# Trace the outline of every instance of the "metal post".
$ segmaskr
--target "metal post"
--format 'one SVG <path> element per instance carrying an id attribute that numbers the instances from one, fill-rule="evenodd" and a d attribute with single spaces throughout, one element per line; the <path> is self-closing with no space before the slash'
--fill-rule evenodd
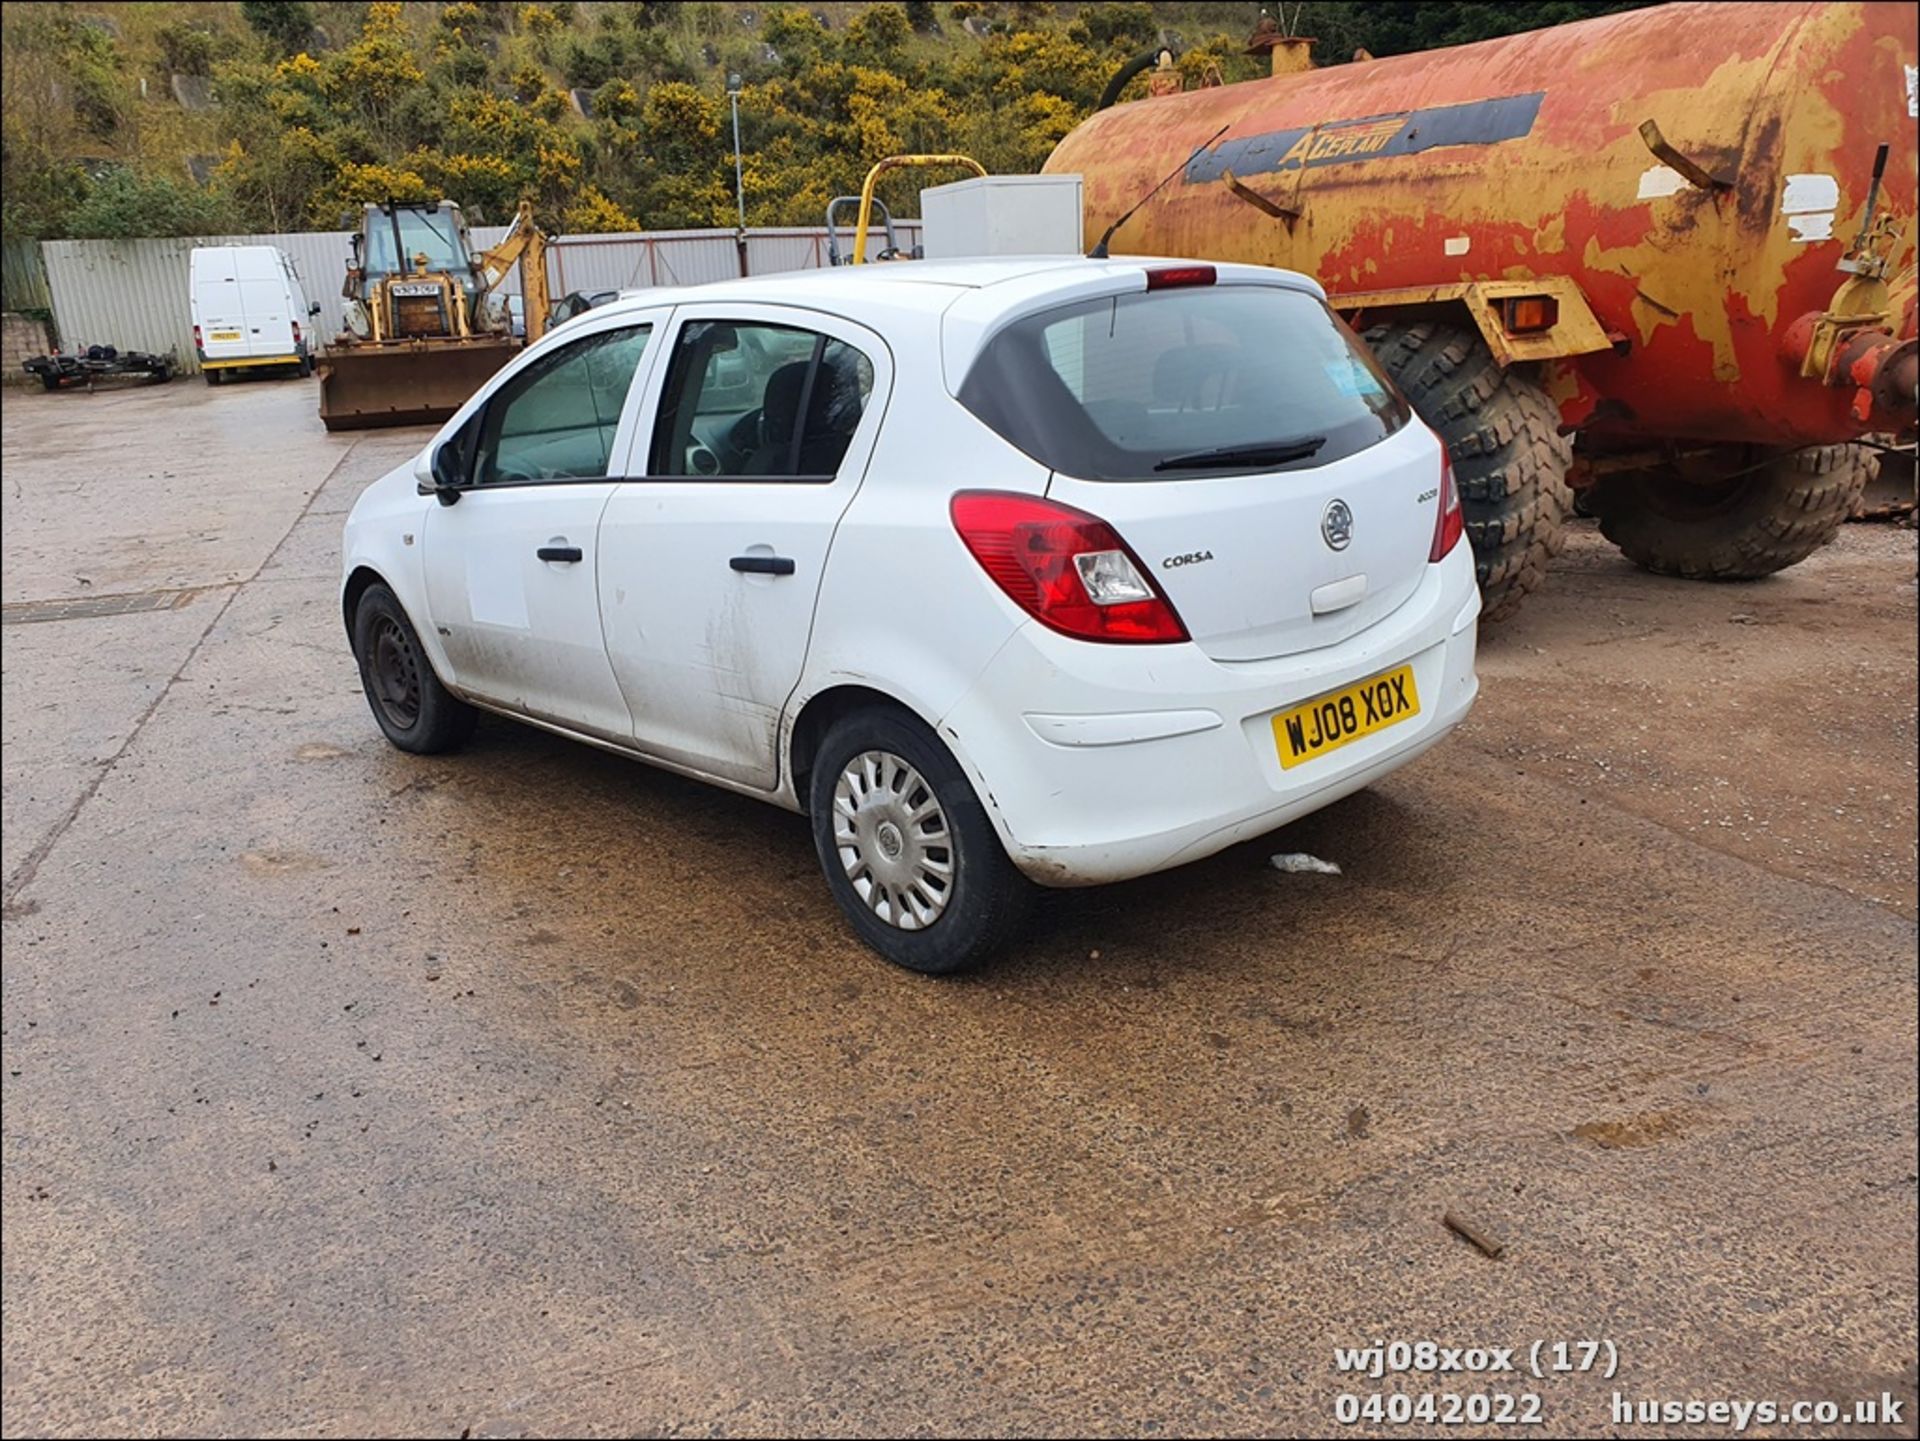
<path id="1" fill-rule="evenodd" d="M 745 277 L 748 273 L 742 161 L 739 114 L 739 102 L 741 78 L 737 73 L 728 76 L 728 93 L 731 103 L 738 220 L 736 242 L 740 276 Z"/>

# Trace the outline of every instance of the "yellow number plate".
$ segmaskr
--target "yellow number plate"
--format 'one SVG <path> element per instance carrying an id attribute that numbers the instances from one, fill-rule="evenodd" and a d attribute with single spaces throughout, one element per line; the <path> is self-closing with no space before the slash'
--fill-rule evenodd
<path id="1" fill-rule="evenodd" d="M 1272 724 L 1282 768 L 1286 770 L 1418 714 L 1419 702 L 1412 666 L 1402 666 L 1275 715 Z"/>
<path id="2" fill-rule="evenodd" d="M 211 333 L 211 338 L 218 341 L 239 340 L 243 338 L 241 333 L 237 331 L 217 331 Z"/>

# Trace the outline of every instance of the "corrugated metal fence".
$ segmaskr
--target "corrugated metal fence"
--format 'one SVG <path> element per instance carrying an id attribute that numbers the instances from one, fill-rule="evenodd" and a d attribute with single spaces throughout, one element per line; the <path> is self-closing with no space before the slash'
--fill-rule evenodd
<path id="1" fill-rule="evenodd" d="M 8 241 L 0 251 L 0 306 L 9 312 L 46 310 L 50 304 L 47 282 L 39 245 L 31 241 Z"/>
<path id="2" fill-rule="evenodd" d="M 103 342 L 124 350 L 173 351 L 183 372 L 196 371 L 188 282 L 190 251 L 201 245 L 250 244 L 277 246 L 289 255 L 310 300 L 322 305 L 317 333 L 331 337 L 344 327 L 343 299 L 339 292 L 349 250 L 349 231 L 173 239 L 49 241 L 41 247 L 56 327 L 66 349 Z M 642 287 L 692 285 L 739 276 L 740 263 L 735 233 L 727 229 L 561 237 L 549 248 L 549 275 L 553 296 Z M 746 261 L 750 275 L 824 266 L 827 248 L 824 228 L 748 230 Z M 474 245 L 484 249 L 504 238 L 506 227 L 474 227 Z M 919 240 L 918 222 L 896 223 L 903 245 Z M 519 293 L 517 271 L 502 286 L 503 293 Z M 876 254 L 882 242 L 877 236 L 869 241 L 869 254 Z"/>

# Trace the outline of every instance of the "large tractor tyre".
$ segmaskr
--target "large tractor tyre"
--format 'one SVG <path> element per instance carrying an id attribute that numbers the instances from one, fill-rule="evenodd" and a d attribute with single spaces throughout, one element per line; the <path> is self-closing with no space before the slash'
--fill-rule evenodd
<path id="1" fill-rule="evenodd" d="M 1638 565 L 1655 573 L 1693 579 L 1739 580 L 1760 578 L 1799 563 L 1832 540 L 1848 517 L 1878 464 L 1872 451 L 1852 444 L 1807 449 L 1754 464 L 1745 451 L 1729 447 L 1718 476 L 1698 466 L 1618 472 L 1602 476 L 1591 490 L 1590 501 L 1605 536 Z"/>
<path id="2" fill-rule="evenodd" d="M 1572 440 L 1559 432 L 1559 412 L 1530 366 L 1501 367 L 1476 331 L 1433 321 L 1402 321 L 1369 327 L 1365 338 L 1418 413 L 1448 444 L 1482 593 L 1485 620 L 1503 620 L 1542 583 L 1549 562 L 1564 546 L 1564 528 L 1572 498 L 1565 479 L 1572 460 Z"/>

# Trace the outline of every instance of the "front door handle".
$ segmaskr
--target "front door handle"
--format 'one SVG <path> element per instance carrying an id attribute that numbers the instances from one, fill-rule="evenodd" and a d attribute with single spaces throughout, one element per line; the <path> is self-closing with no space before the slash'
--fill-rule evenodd
<path id="1" fill-rule="evenodd" d="M 577 563 L 583 559 L 583 552 L 580 547 L 563 545 L 540 546 L 535 553 L 542 562 Z"/>
<path id="2" fill-rule="evenodd" d="M 778 576 L 791 575 L 795 573 L 795 562 L 790 558 L 782 556 L 752 555 L 743 555 L 731 558 L 730 565 L 735 572 L 765 574 Z"/>

